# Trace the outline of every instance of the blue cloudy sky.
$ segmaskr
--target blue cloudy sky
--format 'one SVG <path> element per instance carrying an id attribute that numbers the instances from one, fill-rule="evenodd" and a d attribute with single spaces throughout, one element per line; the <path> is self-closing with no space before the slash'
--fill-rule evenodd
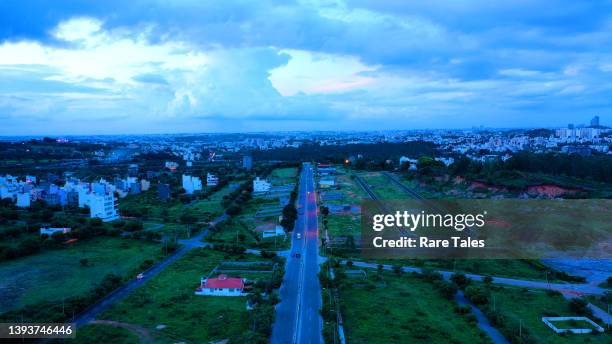
<path id="1" fill-rule="evenodd" d="M 480 125 L 499 127 L 563 126 L 570 122 L 583 123 L 598 114 L 607 125 L 612 101 L 612 5 L 610 1 L 513 0 L 509 1 L 473 0 L 469 1 L 347 0 L 294 1 L 286 0 L 228 1 L 154 1 L 4 0 L 0 2 L 0 135 L 45 134 L 87 134 L 291 130 L 450 128 Z"/>

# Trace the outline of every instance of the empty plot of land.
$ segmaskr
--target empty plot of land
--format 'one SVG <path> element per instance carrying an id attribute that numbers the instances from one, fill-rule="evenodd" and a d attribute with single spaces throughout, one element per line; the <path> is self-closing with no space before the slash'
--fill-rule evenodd
<path id="1" fill-rule="evenodd" d="M 225 254 L 210 250 L 197 249 L 190 252 L 184 257 L 172 264 L 164 271 L 140 288 L 134 291 L 129 297 L 102 314 L 100 318 L 138 325 L 149 330 L 157 342 L 206 342 L 230 338 L 237 338 L 249 328 L 246 306 L 246 297 L 222 297 L 200 296 L 193 294 L 199 283 L 201 277 L 206 276 L 220 263 L 224 260 Z M 162 329 L 157 329 L 158 325 L 164 325 Z"/>
<path id="2" fill-rule="evenodd" d="M 490 343 L 488 338 L 467 315 L 453 313 L 454 302 L 443 297 L 433 288 L 431 284 L 411 275 L 395 275 L 391 273 L 383 273 L 369 272 L 365 279 L 360 275 L 356 278 L 348 278 L 342 282 L 339 294 L 346 338 L 348 343 L 447 343 L 451 340 L 455 343 Z"/>
<path id="3" fill-rule="evenodd" d="M 298 169 L 295 167 L 291 167 L 287 168 L 279 168 L 275 169 L 270 173 L 269 178 L 274 186 L 283 185 L 289 183 L 295 183 L 296 179 L 298 175 Z"/>
<path id="4" fill-rule="evenodd" d="M 383 200 L 404 199 L 414 198 L 399 187 L 399 186 L 389 180 L 388 177 L 379 172 L 371 172 L 360 175 L 361 177 L 368 185 L 373 192 L 377 195 L 379 199 Z"/>
<path id="5" fill-rule="evenodd" d="M 44 301 L 55 301 L 59 303 L 64 299 L 80 295 L 87 292 L 97 285 L 107 273 L 113 273 L 123 276 L 136 271 L 143 262 L 148 259 L 156 259 L 162 253 L 158 244 L 127 239 L 104 237 L 76 243 L 64 249 L 50 250 L 38 254 L 4 262 L 0 264 L 0 313 Z M 86 258 L 86 265 L 80 262 Z"/>
<path id="6" fill-rule="evenodd" d="M 542 321 L 542 317 L 574 316 L 578 315 L 568 305 L 568 301 L 559 294 L 549 294 L 541 290 L 530 290 L 512 287 L 496 287 L 491 290 L 488 303 L 480 308 L 490 312 L 494 309 L 502 320 L 497 326 L 505 330 L 506 336 L 511 337 L 508 333 L 516 335 L 520 326 L 523 330 L 522 334 L 527 342 L 559 344 L 580 343 L 612 343 L 612 336 L 608 334 L 592 334 L 560 335 L 556 333 Z"/>

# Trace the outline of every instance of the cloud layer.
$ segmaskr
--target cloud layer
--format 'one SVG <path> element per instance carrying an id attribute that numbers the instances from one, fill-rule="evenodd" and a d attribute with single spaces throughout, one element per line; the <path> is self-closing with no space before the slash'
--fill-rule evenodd
<path id="1" fill-rule="evenodd" d="M 414 2 L 410 1 L 205 1 L 109 1 L 102 3 L 58 0 L 50 3 L 38 1 L 0 1 L 0 135 L 184 132 L 224 131 L 446 128 L 482 125 L 501 127 L 524 126 L 560 126 L 570 122 L 584 122 L 597 113 L 605 123 L 610 113 L 612 58 L 612 13 L 609 1 L 580 2 L 566 1 L 514 1 L 493 6 L 489 1 Z"/>

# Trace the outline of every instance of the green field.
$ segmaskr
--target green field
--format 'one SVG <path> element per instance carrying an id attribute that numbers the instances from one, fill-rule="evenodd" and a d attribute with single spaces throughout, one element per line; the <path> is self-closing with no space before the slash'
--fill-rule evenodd
<path id="1" fill-rule="evenodd" d="M 454 302 L 444 298 L 434 289 L 430 283 L 408 274 L 398 276 L 390 272 L 379 273 L 369 270 L 366 281 L 359 278 L 347 278 L 340 283 L 341 287 L 339 294 L 345 334 L 348 343 L 385 343 L 449 343 L 452 337 L 452 343 L 490 343 L 488 337 L 478 329 L 476 324 L 466 315 L 460 315 L 453 312 Z M 377 279 L 377 274 L 383 278 Z"/>
<path id="2" fill-rule="evenodd" d="M 379 199 L 385 200 L 404 199 L 414 198 L 408 194 L 404 191 L 397 185 L 390 181 L 388 177 L 380 173 L 376 172 L 369 172 L 361 175 L 362 179 L 368 184 L 373 192 L 377 195 Z"/>
<path id="3" fill-rule="evenodd" d="M 488 304 L 481 308 L 492 310 L 494 297 L 495 310 L 502 316 L 503 326 L 498 324 L 497 327 L 505 327 L 506 337 L 510 333 L 514 336 L 518 335 L 520 325 L 524 329 L 523 335 L 531 338 L 533 343 L 567 344 L 572 343 L 612 343 L 612 337 L 608 334 L 559 335 L 553 332 L 547 325 L 542 322 L 541 318 L 545 316 L 577 316 L 568 308 L 568 301 L 558 294 L 550 295 L 540 290 L 529 290 L 511 287 L 497 287 L 492 289 Z"/>
<path id="4" fill-rule="evenodd" d="M 231 192 L 229 184 L 213 194 L 206 199 L 199 199 L 185 205 L 176 199 L 167 202 L 163 202 L 158 199 L 156 191 L 152 190 L 136 195 L 130 195 L 120 200 L 119 205 L 120 210 L 125 210 L 127 209 L 136 210 L 143 215 L 143 219 L 147 219 L 156 222 L 178 222 L 181 215 L 187 212 L 196 217 L 198 221 L 208 221 L 217 216 L 222 214 L 224 210 L 221 205 L 221 201 L 223 197 Z M 233 181 L 232 183 L 239 183 L 242 181 Z"/>
<path id="5" fill-rule="evenodd" d="M 207 238 L 204 238 L 205 241 L 215 243 L 234 244 L 250 248 L 260 248 L 268 250 L 281 250 L 290 247 L 290 233 L 284 237 L 270 238 L 263 239 L 260 234 L 255 231 L 256 226 L 265 222 L 264 221 L 253 219 L 252 215 L 241 215 L 227 220 L 217 226 L 217 231 L 213 231 Z"/>
<path id="6" fill-rule="evenodd" d="M 123 344 L 136 344 L 140 342 L 137 335 L 125 329 L 107 325 L 91 324 L 78 328 L 75 339 L 71 339 L 69 343 L 76 344 L 104 343 Z"/>
<path id="7" fill-rule="evenodd" d="M 336 176 L 336 185 L 340 188 L 338 189 L 331 190 L 331 192 L 340 192 L 343 194 L 343 198 L 340 200 L 336 200 L 328 201 L 332 204 L 356 204 L 360 203 L 363 199 L 367 199 L 368 197 L 364 190 L 355 181 L 348 172 L 342 169 L 338 169 L 338 173 Z"/>
<path id="8" fill-rule="evenodd" d="M 0 263 L 0 313 L 45 301 L 55 301 L 61 304 L 62 299 L 80 295 L 87 292 L 97 285 L 109 272 L 124 276 L 137 272 L 142 263 L 147 259 L 156 260 L 161 256 L 160 244 L 134 240 L 106 237 L 102 237 L 76 243 L 67 248 L 54 250 L 46 250 L 41 253 Z M 81 266 L 80 259 L 87 259 L 87 266 Z"/>
<path id="9" fill-rule="evenodd" d="M 337 189 L 323 190 L 320 191 L 321 199 L 325 193 L 340 194 L 342 195 L 341 199 L 323 201 L 323 204 L 336 205 L 348 205 L 355 204 L 359 205 L 363 199 L 367 199 L 366 193 L 355 181 L 351 176 L 349 171 L 341 167 L 338 167 L 336 178 Z M 328 222 L 329 237 L 340 236 L 359 235 L 361 226 L 359 214 L 334 214 L 330 213 L 327 218 Z M 322 224 L 320 227 L 323 228 Z"/>
<path id="10" fill-rule="evenodd" d="M 290 183 L 295 183 L 297 178 L 298 173 L 298 169 L 295 167 L 289 167 L 287 168 L 279 168 L 275 169 L 270 173 L 269 178 L 273 185 L 282 185 Z"/>
<path id="11" fill-rule="evenodd" d="M 249 329 L 248 314 L 246 307 L 246 297 L 218 297 L 198 296 L 193 293 L 198 285 L 202 276 L 207 276 L 215 266 L 228 258 L 224 253 L 210 250 L 199 249 L 192 251 L 182 258 L 172 264 L 165 270 L 142 287 L 136 290 L 126 299 L 117 304 L 101 315 L 101 319 L 113 320 L 125 323 L 139 325 L 149 330 L 157 342 L 196 342 L 200 343 L 229 338 L 234 340 Z M 165 329 L 157 330 L 157 325 L 165 325 Z M 256 256 L 252 260 L 260 260 Z"/>
<path id="12" fill-rule="evenodd" d="M 361 220 L 359 215 L 341 215 L 329 214 L 327 220 L 328 218 L 328 223 L 329 233 L 330 237 L 341 236 L 345 236 L 354 235 L 352 236 L 360 235 L 361 231 Z"/>

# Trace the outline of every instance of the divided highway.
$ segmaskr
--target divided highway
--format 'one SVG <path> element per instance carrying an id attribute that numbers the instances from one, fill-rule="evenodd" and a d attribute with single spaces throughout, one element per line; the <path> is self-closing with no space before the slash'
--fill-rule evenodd
<path id="1" fill-rule="evenodd" d="M 323 343 L 322 332 L 322 319 L 318 313 L 322 303 L 321 298 L 321 288 L 318 277 L 319 268 L 317 208 L 313 172 L 311 164 L 305 163 L 301 173 L 298 200 L 298 217 L 293 234 L 291 249 L 287 259 L 284 279 L 280 289 L 281 302 L 276 307 L 276 318 L 273 328 L 271 343 L 276 344 L 315 344 Z"/>

